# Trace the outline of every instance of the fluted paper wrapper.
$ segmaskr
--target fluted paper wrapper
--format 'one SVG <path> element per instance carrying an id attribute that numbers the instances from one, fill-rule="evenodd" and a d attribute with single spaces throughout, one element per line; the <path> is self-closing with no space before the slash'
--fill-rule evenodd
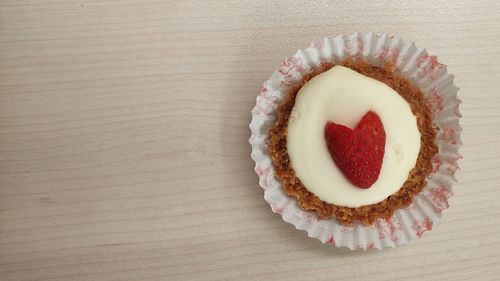
<path id="1" fill-rule="evenodd" d="M 380 249 L 404 244 L 430 230 L 441 217 L 441 212 L 449 206 L 448 201 L 452 194 L 452 183 L 456 180 L 454 175 L 458 168 L 457 161 L 462 158 L 458 151 L 461 144 L 460 136 L 461 130 L 459 122 L 460 115 L 459 108 L 460 101 L 457 97 L 457 88 L 453 82 L 454 76 L 448 73 L 445 65 L 439 63 L 436 57 L 428 54 L 425 49 L 419 48 L 413 43 L 408 43 L 398 38 L 370 33 L 356 33 L 325 38 L 321 41 L 312 43 L 310 47 L 298 50 L 295 55 L 286 59 L 281 66 L 264 84 L 256 100 L 256 105 L 253 109 L 250 127 L 252 134 L 249 141 L 252 147 L 251 157 L 255 162 L 255 170 L 259 177 L 259 184 L 264 190 L 264 198 L 270 205 L 273 212 L 280 214 L 285 221 L 291 223 L 298 229 L 307 231 L 309 237 L 318 239 L 325 244 L 352 249 Z M 427 182 L 422 192 L 415 197 L 413 203 L 406 208 L 397 210 L 390 219 L 378 219 L 373 225 L 367 226 L 360 224 L 349 226 L 342 225 L 334 219 L 322 220 L 313 212 L 305 211 L 299 207 L 295 199 L 289 196 L 283 191 L 281 183 L 275 176 L 272 162 L 268 151 L 269 129 L 273 126 L 277 107 L 283 101 L 290 86 L 299 81 L 303 76 L 323 63 L 339 63 L 348 58 L 354 60 L 363 59 L 374 65 L 382 66 L 389 61 L 396 66 L 396 71 L 400 73 L 421 90 L 433 113 L 433 125 L 438 128 L 436 142 L 440 150 L 433 160 L 433 172 L 426 178 Z"/>

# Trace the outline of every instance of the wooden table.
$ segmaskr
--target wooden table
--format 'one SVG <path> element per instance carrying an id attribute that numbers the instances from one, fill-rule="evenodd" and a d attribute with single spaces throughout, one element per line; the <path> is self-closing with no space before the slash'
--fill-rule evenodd
<path id="1" fill-rule="evenodd" d="M 494 0 L 474 1 L 389 1 L 377 4 L 366 1 L 238 1 L 108 0 L 0 0 L 0 281 L 34 280 L 315 280 L 499 280 L 500 268 L 500 110 L 498 85 L 500 78 L 500 3 Z M 445 212 L 443 220 L 421 239 L 400 248 L 369 252 L 332 249 L 296 230 L 271 211 L 264 199 L 250 158 L 249 133 L 250 112 L 261 85 L 286 57 L 321 37 L 354 31 L 370 31 L 393 34 L 416 42 L 438 56 L 455 76 L 462 100 L 464 156 L 450 209 Z"/>

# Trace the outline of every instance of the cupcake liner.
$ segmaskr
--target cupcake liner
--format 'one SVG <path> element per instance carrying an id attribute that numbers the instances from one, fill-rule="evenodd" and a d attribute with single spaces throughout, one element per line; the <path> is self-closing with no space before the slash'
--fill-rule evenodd
<path id="1" fill-rule="evenodd" d="M 298 229 L 305 230 L 310 237 L 319 239 L 322 243 L 352 249 L 380 249 L 404 244 L 430 230 L 441 217 L 441 212 L 449 206 L 448 201 L 453 194 L 451 185 L 455 180 L 455 173 L 458 169 L 458 160 L 462 158 L 458 151 L 462 143 L 460 139 L 461 129 L 459 122 L 460 117 L 459 106 L 461 102 L 457 97 L 457 88 L 453 82 L 454 76 L 448 73 L 445 65 L 439 63 L 436 56 L 429 55 L 425 49 L 416 47 L 414 43 L 407 43 L 400 39 L 385 35 L 377 35 L 373 33 L 355 33 L 325 38 L 321 41 L 312 43 L 308 48 L 298 50 L 294 56 L 287 58 L 263 85 L 256 99 L 256 104 L 252 111 L 252 120 L 249 126 L 252 134 L 249 140 L 252 147 L 251 157 L 255 162 L 255 171 L 259 176 L 259 184 L 264 190 L 264 197 L 271 207 L 272 211 L 281 215 L 284 221 L 291 223 Z M 422 192 L 415 196 L 413 203 L 406 208 L 397 210 L 390 219 L 378 219 L 373 225 L 367 226 L 360 224 L 349 226 L 340 225 L 335 219 L 319 219 L 315 213 L 305 211 L 299 207 L 295 199 L 287 195 L 282 189 L 281 182 L 275 177 L 273 165 L 268 152 L 269 130 L 274 125 L 276 109 L 285 97 L 290 86 L 299 81 L 303 76 L 323 63 L 339 63 L 348 58 L 353 60 L 364 59 L 371 64 L 381 66 L 388 62 L 393 63 L 399 72 L 421 90 L 433 113 L 433 125 L 438 128 L 436 142 L 440 150 L 433 160 L 433 171 L 426 179 L 427 183 Z"/>

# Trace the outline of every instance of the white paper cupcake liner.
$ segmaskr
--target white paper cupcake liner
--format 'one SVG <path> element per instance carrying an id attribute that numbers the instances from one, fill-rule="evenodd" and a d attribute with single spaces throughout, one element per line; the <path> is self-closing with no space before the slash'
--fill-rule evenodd
<path id="1" fill-rule="evenodd" d="M 458 166 L 457 161 L 462 158 L 458 151 L 461 145 L 460 134 L 461 134 L 459 105 L 461 101 L 457 97 L 457 88 L 453 82 L 454 76 L 447 73 L 446 66 L 438 62 L 436 56 L 428 55 L 425 49 L 416 47 L 414 43 L 407 43 L 398 38 L 370 33 L 356 33 L 325 38 L 321 41 L 312 43 L 310 47 L 298 50 L 295 55 L 286 59 L 278 70 L 274 72 L 262 87 L 252 111 L 252 120 L 249 127 L 252 133 L 249 141 L 252 147 L 251 157 L 255 162 L 255 170 L 259 177 L 259 184 L 264 190 L 264 198 L 270 205 L 273 212 L 280 214 L 285 221 L 291 223 L 298 229 L 305 230 L 310 237 L 319 239 L 322 243 L 352 249 L 364 249 L 392 247 L 406 243 L 431 229 L 441 216 L 441 212 L 448 207 L 448 199 L 453 195 L 452 186 Z M 395 64 L 396 70 L 420 88 L 433 113 L 433 125 L 438 128 L 436 142 L 440 151 L 433 160 L 433 171 L 427 178 L 427 184 L 421 193 L 416 196 L 412 204 L 406 208 L 397 210 L 390 219 L 378 219 L 373 225 L 367 226 L 360 224 L 352 226 L 343 226 L 334 219 L 323 220 L 318 218 L 315 213 L 302 210 L 294 199 L 283 192 L 281 182 L 275 177 L 273 165 L 268 152 L 269 132 L 275 121 L 275 111 L 284 98 L 290 86 L 299 81 L 303 76 L 323 63 L 339 63 L 348 58 L 355 60 L 363 58 L 372 64 L 381 66 L 390 61 Z"/>

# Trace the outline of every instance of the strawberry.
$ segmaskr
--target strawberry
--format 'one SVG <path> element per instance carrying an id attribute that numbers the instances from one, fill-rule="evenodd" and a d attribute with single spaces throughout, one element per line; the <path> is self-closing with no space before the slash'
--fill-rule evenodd
<path id="1" fill-rule="evenodd" d="M 325 136 L 328 149 L 335 163 L 349 181 L 354 185 L 360 188 L 366 189 L 372 186 L 377 180 L 379 176 L 385 151 L 385 147 L 386 137 L 383 125 L 379 117 L 376 113 L 369 111 L 362 117 L 360 121 L 353 130 L 343 125 L 330 122 L 325 125 Z"/>

